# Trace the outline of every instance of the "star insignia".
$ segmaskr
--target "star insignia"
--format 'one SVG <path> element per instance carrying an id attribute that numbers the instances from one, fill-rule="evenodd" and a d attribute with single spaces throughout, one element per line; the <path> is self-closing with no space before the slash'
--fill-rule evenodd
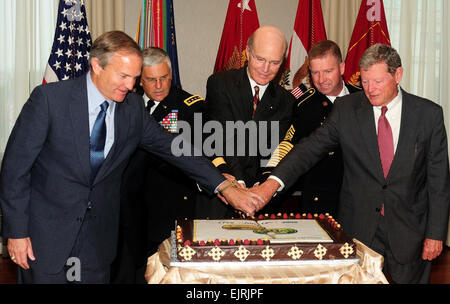
<path id="1" fill-rule="evenodd" d="M 59 38 L 56 39 L 58 40 L 60 44 L 64 43 L 65 39 L 64 40 L 64 35 L 60 35 Z"/>
<path id="2" fill-rule="evenodd" d="M 61 68 L 61 62 L 56 61 L 55 64 L 52 65 L 55 67 L 56 71 L 57 70 Z"/>
<path id="3" fill-rule="evenodd" d="M 65 22 L 61 22 L 61 25 L 59 26 L 61 29 L 61 31 L 65 31 L 63 30 L 67 29 L 67 24 Z"/>
<path id="4" fill-rule="evenodd" d="M 57 54 L 59 59 L 60 56 L 63 56 L 63 50 L 58 48 L 59 49 L 55 52 L 56 56 Z"/>
<path id="5" fill-rule="evenodd" d="M 69 48 L 65 54 L 69 59 L 71 56 L 74 56 L 72 54 L 72 50 L 70 49 Z"/>
<path id="6" fill-rule="evenodd" d="M 249 4 L 250 0 L 244 0 L 243 3 L 243 10 L 247 10 L 251 11 L 251 7 L 250 9 Z M 241 7 L 241 3 L 238 3 L 237 7 L 238 6 L 240 9 Z"/>
<path id="7" fill-rule="evenodd" d="M 75 68 L 77 72 L 82 69 L 81 64 L 80 63 L 76 63 Z"/>

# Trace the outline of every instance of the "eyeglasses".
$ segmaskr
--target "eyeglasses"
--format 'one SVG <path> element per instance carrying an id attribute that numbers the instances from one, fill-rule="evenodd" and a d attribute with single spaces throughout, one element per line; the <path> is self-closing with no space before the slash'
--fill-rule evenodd
<path id="1" fill-rule="evenodd" d="M 154 85 L 158 83 L 159 82 L 163 83 L 164 82 L 171 80 L 169 76 L 170 75 L 166 75 L 159 78 L 150 78 L 144 77 L 143 80 L 148 83 L 152 85 Z"/>
<path id="2" fill-rule="evenodd" d="M 283 60 L 273 60 L 269 61 L 266 59 L 262 57 L 255 55 L 251 49 L 250 51 L 250 55 L 255 59 L 257 64 L 260 65 L 266 65 L 267 62 L 269 65 L 270 66 L 278 67 L 282 64 Z"/>

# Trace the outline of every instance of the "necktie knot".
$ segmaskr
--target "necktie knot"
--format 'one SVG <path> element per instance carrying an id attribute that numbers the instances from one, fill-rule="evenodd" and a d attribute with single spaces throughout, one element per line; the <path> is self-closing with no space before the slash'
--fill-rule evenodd
<path id="1" fill-rule="evenodd" d="M 387 106 L 382 106 L 381 111 L 381 115 L 384 116 L 385 116 L 386 113 L 388 109 Z"/>
<path id="2" fill-rule="evenodd" d="M 146 110 L 150 113 L 151 108 L 155 105 L 155 102 L 152 100 L 150 98 L 147 102 L 147 104 L 145 108 L 146 108 Z"/>
<path id="3" fill-rule="evenodd" d="M 257 86 L 254 86 L 254 89 L 255 93 L 253 99 L 253 109 L 252 118 L 255 115 L 256 109 L 259 102 L 259 86 L 255 85 Z"/>
<path id="4" fill-rule="evenodd" d="M 102 112 L 106 112 L 107 108 L 108 110 L 109 104 L 107 101 L 105 101 L 100 105 L 101 109 Z"/>

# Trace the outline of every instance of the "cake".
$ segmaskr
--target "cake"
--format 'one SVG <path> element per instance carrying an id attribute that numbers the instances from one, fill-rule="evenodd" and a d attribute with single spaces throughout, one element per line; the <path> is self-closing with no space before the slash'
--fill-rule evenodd
<path id="1" fill-rule="evenodd" d="M 302 261 L 324 261 L 341 260 L 356 261 L 356 245 L 344 232 L 339 224 L 330 215 L 292 214 L 266 215 L 257 218 L 241 219 L 207 220 L 177 220 L 174 236 L 173 245 L 176 249 L 175 262 L 181 263 L 210 262 L 282 262 L 298 263 Z"/>

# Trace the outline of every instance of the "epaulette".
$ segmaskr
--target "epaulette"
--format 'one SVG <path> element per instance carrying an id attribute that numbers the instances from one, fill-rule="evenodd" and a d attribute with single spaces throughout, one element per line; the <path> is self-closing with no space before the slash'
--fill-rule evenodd
<path id="1" fill-rule="evenodd" d="M 355 89 L 357 91 L 361 91 L 362 89 L 363 88 L 355 84 L 351 83 L 346 83 L 346 85 L 351 87 Z"/>
<path id="2" fill-rule="evenodd" d="M 301 104 L 312 96 L 313 96 L 316 91 L 316 89 L 314 88 L 310 88 L 298 98 L 298 102 L 297 106 L 298 108 Z"/>
<path id="3" fill-rule="evenodd" d="M 184 100 L 184 102 L 187 106 L 191 106 L 197 102 L 203 100 L 204 100 L 201 96 L 197 95 L 194 95 Z"/>

